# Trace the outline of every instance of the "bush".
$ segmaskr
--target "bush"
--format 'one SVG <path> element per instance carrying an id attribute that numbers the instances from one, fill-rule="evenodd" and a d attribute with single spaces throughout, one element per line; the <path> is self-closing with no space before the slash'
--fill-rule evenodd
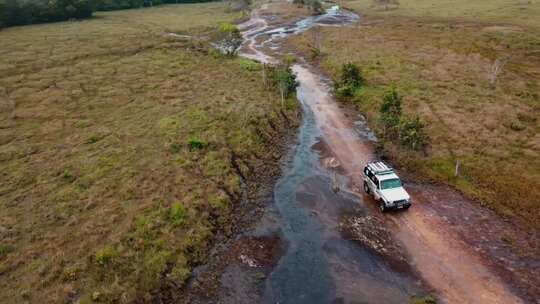
<path id="1" fill-rule="evenodd" d="M 402 98 L 398 93 L 395 88 L 392 88 L 384 94 L 379 113 L 379 120 L 380 128 L 379 135 L 383 140 L 390 141 L 394 141 L 411 150 L 422 150 L 427 146 L 429 139 L 425 131 L 425 126 L 418 116 L 412 118 L 402 116 L 402 111 L 401 104 Z"/>
<path id="2" fill-rule="evenodd" d="M 312 11 L 318 14 L 320 14 L 324 12 L 323 6 L 321 1 L 319 0 L 293 0 L 292 2 L 293 4 L 297 4 L 299 6 L 307 5 Z"/>
<path id="3" fill-rule="evenodd" d="M 187 217 L 187 211 L 185 207 L 182 203 L 178 202 L 171 204 L 169 215 L 169 219 L 173 222 L 172 223 L 177 226 L 182 225 Z"/>
<path id="4" fill-rule="evenodd" d="M 389 114 L 397 116 L 401 116 L 401 104 L 402 98 L 398 93 L 395 88 L 392 88 L 388 91 L 387 91 L 383 97 L 383 101 L 381 105 L 380 110 L 381 114 Z"/>
<path id="5" fill-rule="evenodd" d="M 2 257 L 13 251 L 13 248 L 11 246 L 3 244 L 0 244 L 0 257 Z"/>
<path id="6" fill-rule="evenodd" d="M 271 86 L 278 89 L 280 93 L 281 99 L 281 104 L 282 108 L 286 108 L 285 99 L 293 92 L 294 92 L 299 83 L 296 80 L 296 76 L 293 72 L 289 64 L 282 64 L 275 66 L 264 66 L 264 71 L 268 71 Z"/>
<path id="7" fill-rule="evenodd" d="M 109 246 L 107 246 L 95 252 L 95 260 L 98 265 L 103 266 L 104 266 L 110 263 L 117 254 L 113 247 Z"/>
<path id="8" fill-rule="evenodd" d="M 229 23 L 221 23 L 219 26 L 219 31 L 223 33 L 238 33 L 240 32 L 237 26 L 233 24 Z"/>
<path id="9" fill-rule="evenodd" d="M 320 0 L 308 0 L 307 3 L 310 9 L 317 14 L 320 14 L 324 12 L 322 4 Z"/>
<path id="10" fill-rule="evenodd" d="M 393 140 L 398 137 L 400 120 L 401 118 L 401 98 L 394 87 L 383 95 L 383 100 L 380 107 L 380 111 L 379 121 L 381 128 L 382 132 L 381 137 L 386 140 Z"/>
<path id="11" fill-rule="evenodd" d="M 260 69 L 260 64 L 257 62 L 249 59 L 241 58 L 239 62 L 242 69 L 249 71 L 256 71 Z"/>
<path id="12" fill-rule="evenodd" d="M 270 67 L 270 77 L 274 86 L 278 88 L 285 98 L 289 96 L 290 93 L 295 91 L 296 87 L 298 86 L 298 82 L 296 80 L 296 75 L 292 71 L 291 67 L 288 65 L 278 65 L 280 66 Z"/>
<path id="13" fill-rule="evenodd" d="M 364 84 L 364 80 L 358 67 L 358 66 L 352 63 L 347 63 L 342 66 L 341 76 L 340 80 L 337 84 L 336 89 L 336 94 L 341 97 L 350 97 L 354 96 L 355 92 Z"/>
<path id="14" fill-rule="evenodd" d="M 418 116 L 412 118 L 407 118 L 403 119 L 400 123 L 399 130 L 399 140 L 402 145 L 410 149 L 415 150 L 422 150 L 426 146 L 428 141 L 428 137 L 424 130 L 424 125 Z"/>
<path id="15" fill-rule="evenodd" d="M 204 149 L 207 145 L 207 143 L 197 137 L 190 137 L 188 140 L 188 145 L 191 150 L 199 150 Z"/>
<path id="16" fill-rule="evenodd" d="M 69 183 L 71 183 L 75 181 L 76 179 L 76 177 L 70 170 L 66 169 L 61 175 L 62 179 Z"/>

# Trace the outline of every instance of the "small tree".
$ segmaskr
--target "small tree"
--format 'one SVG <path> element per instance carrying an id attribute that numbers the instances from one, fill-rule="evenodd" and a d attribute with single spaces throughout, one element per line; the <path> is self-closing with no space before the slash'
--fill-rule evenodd
<path id="1" fill-rule="evenodd" d="M 383 135 L 382 133 L 383 138 L 390 139 L 394 139 L 397 137 L 398 133 L 401 115 L 401 97 L 395 89 L 396 88 L 392 88 L 383 96 L 383 100 L 380 109 L 380 114 L 379 118 L 382 128 Z"/>
<path id="2" fill-rule="evenodd" d="M 340 81 L 337 85 L 337 95 L 347 97 L 353 96 L 355 91 L 363 85 L 364 79 L 361 74 L 360 70 L 358 66 L 352 63 L 347 63 L 342 66 L 341 77 Z"/>
<path id="3" fill-rule="evenodd" d="M 400 123 L 399 130 L 399 140 L 402 145 L 410 149 L 415 150 L 422 150 L 426 146 L 428 141 L 428 137 L 424 131 L 425 125 L 423 124 L 418 116 L 412 118 L 407 118 L 403 119 Z"/>
<path id="4" fill-rule="evenodd" d="M 322 14 L 324 11 L 322 4 L 320 0 L 308 0 L 307 4 L 312 11 L 317 14 Z"/>
<path id="5" fill-rule="evenodd" d="M 296 80 L 296 75 L 292 71 L 291 66 L 283 64 L 278 66 L 273 67 L 269 67 L 270 73 L 270 77 L 272 80 L 273 85 L 277 87 L 280 93 L 282 107 L 284 107 L 284 100 L 288 97 L 290 93 L 294 91 L 298 85 L 298 83 Z"/>

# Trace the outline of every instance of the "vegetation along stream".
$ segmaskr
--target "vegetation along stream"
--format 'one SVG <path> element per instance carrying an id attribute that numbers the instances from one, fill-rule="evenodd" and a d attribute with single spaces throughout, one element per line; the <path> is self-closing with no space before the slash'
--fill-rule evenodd
<path id="1" fill-rule="evenodd" d="M 502 251 L 493 252 L 488 256 L 479 253 L 479 247 L 467 243 L 448 221 L 448 217 L 462 222 L 461 229 L 466 229 L 469 236 L 481 238 L 471 218 L 482 218 L 487 233 L 509 229 L 491 211 L 483 210 L 447 187 L 421 185 L 406 179 L 405 186 L 411 194 L 414 204 L 410 210 L 400 213 L 380 214 L 373 199 L 362 193 L 361 171 L 366 162 L 377 159 L 373 147 L 376 140 L 362 116 L 350 113 L 333 98 L 330 81 L 300 57 L 292 67 L 298 81 L 297 98 L 303 109 L 304 115 L 297 142 L 273 191 L 273 200 L 256 226 L 242 237 L 258 239 L 276 236 L 285 244 L 276 262 L 266 274 L 258 276 L 264 283 L 257 283 L 247 278 L 249 269 L 258 267 L 257 261 L 242 256 L 243 268 L 231 263 L 222 276 L 222 291 L 219 297 L 221 303 L 406 303 L 416 298 L 429 303 L 432 296 L 444 303 L 524 303 L 528 288 L 513 282 L 508 270 L 519 258 Z M 245 41 L 240 51 L 241 56 L 264 63 L 278 63 L 277 56 L 284 55 L 281 43 L 287 36 L 297 34 L 316 26 L 349 26 L 358 21 L 360 17 L 335 5 L 321 15 L 312 16 L 291 23 L 277 24 L 270 13 L 261 14 L 268 6 L 264 5 L 253 12 L 250 20 L 240 25 Z M 508 265 L 493 266 L 493 259 L 510 261 Z"/>

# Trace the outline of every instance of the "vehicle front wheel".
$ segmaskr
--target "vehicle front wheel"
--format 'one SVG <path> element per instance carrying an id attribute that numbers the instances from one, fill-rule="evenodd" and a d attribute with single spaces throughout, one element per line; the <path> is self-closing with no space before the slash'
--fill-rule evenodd
<path id="1" fill-rule="evenodd" d="M 383 201 L 380 201 L 380 205 L 379 207 L 382 213 L 386 212 L 387 210 L 385 205 Z"/>
<path id="2" fill-rule="evenodd" d="M 364 185 L 364 191 L 369 194 L 370 190 L 369 191 L 369 186 L 368 185 L 365 181 L 363 185 Z"/>

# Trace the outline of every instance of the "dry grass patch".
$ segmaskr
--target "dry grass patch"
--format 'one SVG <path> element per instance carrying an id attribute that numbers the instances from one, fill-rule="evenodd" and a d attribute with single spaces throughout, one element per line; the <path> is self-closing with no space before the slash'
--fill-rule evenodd
<path id="1" fill-rule="evenodd" d="M 77 301 L 81 303 L 147 301 L 157 296 L 176 297 L 193 266 L 205 259 L 212 236 L 221 231 L 230 233 L 232 212 L 242 193 L 241 176 L 246 176 L 249 188 L 255 178 L 278 169 L 279 146 L 276 142 L 294 122 L 297 108 L 280 109 L 278 93 L 264 88 L 258 69 L 244 69 L 241 59 L 224 59 L 203 44 L 177 40 L 164 35 L 170 31 L 192 34 L 208 31 L 222 21 L 234 21 L 239 15 L 225 12 L 224 4 L 207 4 L 169 6 L 140 10 L 100 13 L 92 20 L 11 28 L 0 32 L 0 114 L 0 294 L 6 303 L 36 302 L 59 303 Z"/>
<path id="2" fill-rule="evenodd" d="M 342 5 L 371 16 L 377 15 L 382 16 L 402 16 L 432 19 L 442 19 L 448 21 L 474 21 L 499 23 L 529 27 L 540 28 L 540 1 L 536 0 L 499 0 L 481 1 L 453 0 L 409 0 L 389 1 L 398 3 L 398 5 L 375 5 L 375 0 L 343 0 Z"/>

